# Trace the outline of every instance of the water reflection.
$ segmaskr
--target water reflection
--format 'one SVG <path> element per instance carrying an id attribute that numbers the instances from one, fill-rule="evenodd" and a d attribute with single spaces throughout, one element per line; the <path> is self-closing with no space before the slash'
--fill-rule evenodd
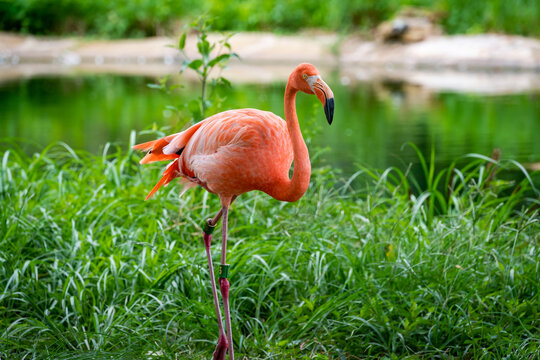
<path id="1" fill-rule="evenodd" d="M 378 65 L 356 66 L 343 64 L 331 65 L 324 62 L 316 65 L 325 77 L 332 73 L 336 82 L 344 86 L 355 86 L 359 84 L 389 83 L 393 82 L 411 84 L 432 93 L 445 92 L 473 93 L 484 95 L 507 95 L 540 92 L 540 71 L 522 70 L 524 71 L 484 69 L 463 70 L 458 68 L 413 68 Z M 33 62 L 23 63 L 2 62 L 0 55 L 0 84 L 27 78 L 45 76 L 73 76 L 103 74 L 113 74 L 125 76 L 141 76 L 158 77 L 177 73 L 181 64 L 165 56 L 162 62 L 147 62 L 144 58 L 118 59 L 114 62 L 104 62 L 104 58 L 97 56 L 92 61 L 71 65 L 63 63 L 37 63 Z M 266 62 L 232 61 L 221 74 L 236 84 L 269 84 L 285 81 L 297 62 L 292 61 L 280 62 Z M 187 80 L 196 81 L 198 76 L 194 73 L 186 72 L 181 76 Z"/>
<path id="2" fill-rule="evenodd" d="M 434 93 L 421 86 L 397 80 L 389 80 L 344 85 L 340 74 L 326 81 L 333 87 L 336 100 L 335 120 L 331 127 L 326 124 L 320 104 L 306 96 L 299 96 L 297 105 L 304 135 L 310 138 L 309 142 L 316 165 L 329 165 L 342 171 L 345 177 L 355 172 L 358 164 L 381 168 L 392 166 L 406 167 L 409 162 L 418 162 L 415 153 L 403 144 L 414 143 L 427 155 L 433 145 L 441 166 L 468 153 L 490 154 L 494 148 L 500 148 L 504 157 L 532 164 L 540 162 L 540 104 L 536 93 L 502 96 L 486 96 L 446 93 Z M 167 104 L 181 105 L 197 95 L 192 83 L 170 95 L 147 88 L 146 83 L 154 82 L 155 78 L 134 76 L 98 75 L 84 76 L 70 75 L 24 79 L 0 84 L 0 136 L 23 138 L 37 145 L 27 147 L 30 152 L 55 141 L 63 141 L 75 148 L 99 153 L 107 141 L 126 146 L 130 131 L 168 126 L 173 131 L 179 131 L 188 119 L 166 109 Z M 225 100 L 212 109 L 211 113 L 231 108 L 251 107 L 269 110 L 283 116 L 283 102 L 284 82 L 264 85 L 238 85 L 220 94 Z M 317 156 L 315 149 L 324 147 L 330 149 Z"/>

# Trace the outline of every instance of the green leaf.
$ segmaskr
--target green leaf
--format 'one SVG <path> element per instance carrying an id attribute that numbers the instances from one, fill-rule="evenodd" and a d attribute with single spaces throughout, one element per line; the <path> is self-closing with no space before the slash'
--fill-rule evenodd
<path id="1" fill-rule="evenodd" d="M 187 66 L 192 69 L 195 70 L 199 70 L 199 68 L 203 65 L 203 61 L 201 59 L 197 59 L 190 62 L 189 63 Z"/>
<path id="2" fill-rule="evenodd" d="M 186 33 L 183 33 L 181 37 L 180 38 L 178 46 L 179 49 L 182 50 L 184 49 L 186 40 Z"/>
<path id="3" fill-rule="evenodd" d="M 197 47 L 199 54 L 203 54 L 205 53 L 204 46 L 204 40 L 200 38 L 199 37 L 199 41 L 197 43 Z"/>
<path id="4" fill-rule="evenodd" d="M 228 87 L 231 87 L 231 85 L 230 81 L 223 77 L 220 77 L 219 82 L 220 80 L 220 83 Z"/>
<path id="5" fill-rule="evenodd" d="M 212 67 L 219 63 L 219 62 L 227 60 L 230 58 L 230 54 L 222 54 L 212 59 L 208 64 L 209 67 Z"/>
<path id="6" fill-rule="evenodd" d="M 202 39 L 201 40 L 199 43 L 199 51 L 201 55 L 206 56 L 210 53 L 210 45 L 208 41 L 206 39 L 206 37 Z"/>
<path id="7" fill-rule="evenodd" d="M 202 118 L 201 105 L 199 101 L 197 100 L 191 100 L 187 105 L 188 110 L 191 112 L 192 116 L 195 120 L 199 120 Z"/>

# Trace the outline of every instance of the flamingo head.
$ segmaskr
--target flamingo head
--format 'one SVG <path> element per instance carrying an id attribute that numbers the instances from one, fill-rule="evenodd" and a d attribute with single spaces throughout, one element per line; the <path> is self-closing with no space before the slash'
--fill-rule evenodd
<path id="1" fill-rule="evenodd" d="M 323 81 L 318 70 L 312 64 L 304 63 L 297 66 L 295 70 L 291 74 L 289 78 L 289 84 L 296 89 L 308 94 L 315 94 L 323 105 L 326 117 L 329 124 L 332 123 L 334 112 L 334 96 L 332 91 L 328 85 Z"/>

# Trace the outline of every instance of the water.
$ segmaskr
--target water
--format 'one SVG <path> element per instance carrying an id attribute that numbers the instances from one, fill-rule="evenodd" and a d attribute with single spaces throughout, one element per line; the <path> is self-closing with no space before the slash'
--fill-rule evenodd
<path id="1" fill-rule="evenodd" d="M 336 77 L 326 79 L 334 91 L 336 102 L 334 123 L 330 127 L 326 122 L 322 105 L 312 96 L 298 95 L 297 109 L 304 134 L 308 139 L 314 165 L 327 165 L 340 170 L 344 176 L 349 176 L 358 170 L 358 165 L 383 169 L 393 165 L 405 169 L 409 163 L 418 163 L 417 157 L 407 143 L 412 142 L 427 156 L 434 146 L 438 165 L 443 166 L 468 153 L 478 153 L 490 156 L 494 148 L 500 148 L 504 158 L 510 158 L 526 164 L 540 162 L 540 93 L 505 96 L 486 96 L 446 93 L 430 93 L 419 87 L 401 83 L 358 84 L 353 86 L 342 86 Z M 38 151 L 52 142 L 62 141 L 74 148 L 100 153 L 108 141 L 127 147 L 130 131 L 168 127 L 170 132 L 179 131 L 190 117 L 187 110 L 180 116 L 165 107 L 169 105 L 182 105 L 198 95 L 197 84 L 189 84 L 169 95 L 146 87 L 156 79 L 135 76 L 127 77 L 111 75 L 72 75 L 25 79 L 0 84 L 0 137 L 24 139 L 26 151 Z M 211 109 L 211 113 L 232 108 L 252 107 L 272 111 L 283 117 L 283 100 L 284 84 L 268 85 L 237 85 L 218 94 L 226 100 Z M 138 137 L 142 141 L 150 139 L 150 135 Z M 316 151 L 322 147 L 327 150 Z"/>

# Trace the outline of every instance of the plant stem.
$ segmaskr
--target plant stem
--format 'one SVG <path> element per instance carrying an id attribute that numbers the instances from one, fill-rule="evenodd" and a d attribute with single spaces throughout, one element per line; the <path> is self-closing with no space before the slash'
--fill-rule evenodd
<path id="1" fill-rule="evenodd" d="M 207 77 L 206 75 L 202 77 L 202 84 L 201 103 L 202 107 L 200 108 L 202 109 L 201 114 L 203 119 L 205 118 L 206 104 L 206 89 Z"/>

